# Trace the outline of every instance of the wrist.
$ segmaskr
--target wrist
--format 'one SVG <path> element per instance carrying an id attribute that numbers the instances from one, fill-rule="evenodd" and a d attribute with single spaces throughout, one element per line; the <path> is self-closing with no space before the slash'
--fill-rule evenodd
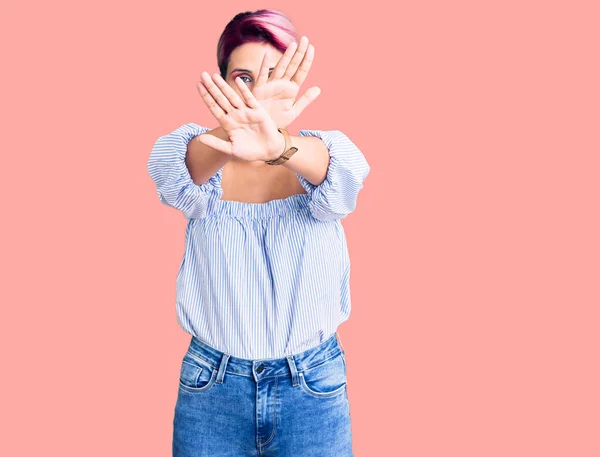
<path id="1" fill-rule="evenodd" d="M 292 139 L 286 129 L 277 129 L 282 135 L 284 139 L 284 146 L 283 151 L 280 155 L 269 160 L 265 160 L 266 163 L 270 165 L 280 165 L 284 164 L 298 151 L 297 147 L 293 145 Z"/>
<path id="2" fill-rule="evenodd" d="M 284 135 L 278 129 L 277 140 L 274 145 L 272 149 L 267 153 L 267 157 L 263 159 L 265 161 L 274 160 L 281 156 L 285 151 L 286 143 Z"/>

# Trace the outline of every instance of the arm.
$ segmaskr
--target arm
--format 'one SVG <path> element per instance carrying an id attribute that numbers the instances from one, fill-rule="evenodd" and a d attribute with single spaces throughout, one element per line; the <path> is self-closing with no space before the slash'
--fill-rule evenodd
<path id="1" fill-rule="evenodd" d="M 311 198 L 309 206 L 313 216 L 321 221 L 343 219 L 355 209 L 359 191 L 363 188 L 363 183 L 370 171 L 370 167 L 361 151 L 345 134 L 338 130 L 301 130 L 299 136 L 291 136 L 292 145 L 298 147 L 298 151 L 283 165 L 297 173 L 301 183 Z"/>
<path id="2" fill-rule="evenodd" d="M 205 183 L 226 164 L 230 160 L 232 156 L 224 153 L 205 144 L 198 141 L 196 135 L 187 145 L 186 165 L 195 184 L 200 185 Z M 229 138 L 223 127 L 218 127 L 200 134 L 209 134 L 224 140 Z"/>
<path id="3" fill-rule="evenodd" d="M 156 190 L 161 202 L 182 211 L 187 219 L 205 217 L 209 194 L 217 189 L 216 173 L 218 169 L 220 151 L 209 151 L 208 147 L 197 141 L 191 142 L 199 144 L 190 146 L 190 141 L 200 135 L 212 132 L 211 130 L 193 123 L 189 123 L 178 128 L 166 135 L 159 137 L 152 149 L 147 165 L 149 174 L 156 186 Z M 203 170 L 204 183 L 193 182 L 187 162 L 197 172 L 204 166 L 211 167 L 209 171 Z M 208 172 L 213 174 L 207 178 Z M 201 154 L 206 153 L 206 158 Z"/>

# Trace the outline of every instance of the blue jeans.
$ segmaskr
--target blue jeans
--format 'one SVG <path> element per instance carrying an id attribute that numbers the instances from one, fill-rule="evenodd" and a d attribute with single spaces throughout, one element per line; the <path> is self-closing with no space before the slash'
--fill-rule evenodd
<path id="1" fill-rule="evenodd" d="M 353 457 L 350 413 L 346 384 L 346 362 L 343 348 L 336 331 L 324 343 L 300 353 L 277 359 L 252 360 L 233 357 L 214 348 L 193 336 L 182 362 L 173 425 L 173 457 L 240 457 L 245 456 L 276 457 Z"/>

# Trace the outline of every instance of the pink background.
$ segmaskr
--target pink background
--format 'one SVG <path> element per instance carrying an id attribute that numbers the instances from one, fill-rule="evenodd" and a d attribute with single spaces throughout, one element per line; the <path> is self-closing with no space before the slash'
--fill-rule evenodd
<path id="1" fill-rule="evenodd" d="M 600 456 L 600 220 L 599 10 L 596 2 L 382 2 L 359 4 L 324 2 L 49 2 L 30 3 L 3 3 L 1 8 L 2 78 L 2 180 L 4 211 L 2 230 L 2 424 L 1 456 L 169 456 L 179 365 L 190 338 L 175 322 L 175 278 L 183 251 L 185 220 L 179 212 L 160 204 L 145 165 L 156 138 L 187 122 L 217 126 L 195 89 L 201 70 L 216 71 L 216 44 L 223 27 L 238 12 L 272 6 L 285 12 L 316 47 L 315 62 L 302 91 L 317 84 L 323 93 L 289 129 L 341 129 L 361 148 L 372 167 L 354 213 L 344 220 L 352 261 L 352 315 L 338 330 L 347 353 L 349 394 L 356 457 Z"/>

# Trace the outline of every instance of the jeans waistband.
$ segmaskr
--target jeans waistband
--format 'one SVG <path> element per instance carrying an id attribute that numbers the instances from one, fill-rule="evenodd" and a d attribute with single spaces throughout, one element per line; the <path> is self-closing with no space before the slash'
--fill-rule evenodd
<path id="1" fill-rule="evenodd" d="M 261 359 L 253 360 L 235 357 L 214 348 L 198 338 L 192 335 L 188 351 L 200 358 L 214 369 L 219 369 L 218 378 L 221 382 L 226 373 L 234 374 L 252 377 L 256 380 L 270 376 L 287 375 L 291 371 L 294 376 L 296 371 L 301 371 L 324 362 L 344 351 L 337 331 L 319 345 L 296 354 L 288 355 L 282 358 L 272 359 Z"/>

